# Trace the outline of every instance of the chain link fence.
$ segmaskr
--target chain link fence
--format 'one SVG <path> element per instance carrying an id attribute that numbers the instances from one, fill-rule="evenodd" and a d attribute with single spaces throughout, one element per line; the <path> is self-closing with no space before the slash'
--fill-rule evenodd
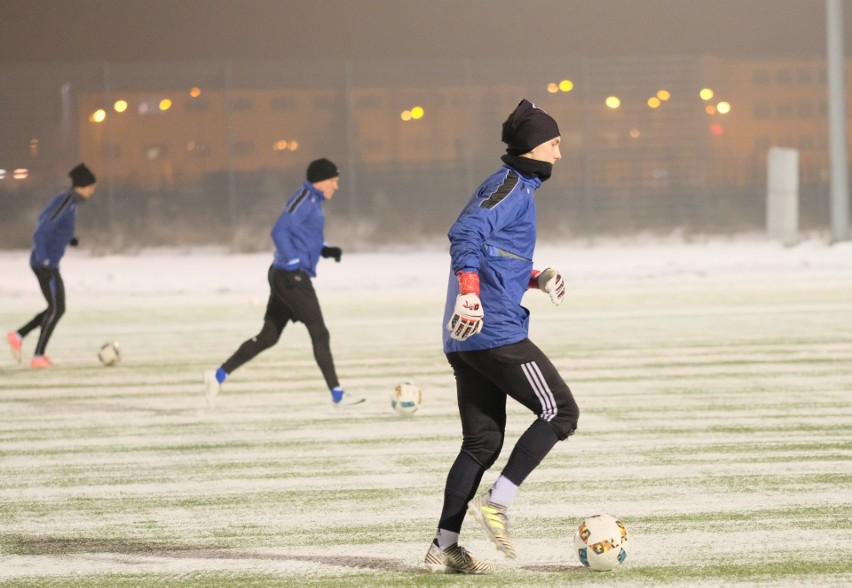
<path id="1" fill-rule="evenodd" d="M 341 167 L 341 191 L 328 206 L 328 238 L 352 247 L 440 240 L 479 181 L 499 167 L 501 123 L 521 98 L 529 98 L 557 118 L 562 132 L 562 160 L 538 194 L 540 233 L 549 238 L 584 238 L 652 233 L 727 234 L 764 229 L 767 149 L 773 145 L 802 149 L 801 224 L 804 230 L 824 230 L 828 224 L 828 202 L 824 64 L 820 62 L 756 62 L 699 58 L 648 57 L 614 59 L 562 59 L 517 62 L 470 60 L 445 61 L 101 63 L 97 64 L 0 66 L 0 248 L 28 248 L 37 213 L 52 194 L 67 186 L 67 171 L 82 160 L 98 175 L 98 194 L 80 211 L 79 230 L 83 243 L 103 253 L 152 246 L 224 245 L 237 252 L 269 249 L 269 229 L 312 158 L 329 157 Z"/>

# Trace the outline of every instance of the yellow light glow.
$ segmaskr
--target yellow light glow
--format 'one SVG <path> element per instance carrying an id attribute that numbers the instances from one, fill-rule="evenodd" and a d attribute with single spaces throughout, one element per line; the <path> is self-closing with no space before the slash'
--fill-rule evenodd
<path id="1" fill-rule="evenodd" d="M 26 179 L 29 174 L 29 170 L 25 168 L 18 168 L 13 171 L 12 177 L 15 179 Z"/>
<path id="2" fill-rule="evenodd" d="M 200 96 L 201 94 L 201 89 L 197 87 L 192 87 L 189 93 L 192 98 L 196 98 Z"/>
<path id="3" fill-rule="evenodd" d="M 708 115 L 712 115 L 716 114 L 717 111 L 715 106 L 711 104 L 705 107 L 705 111 Z"/>
<path id="4" fill-rule="evenodd" d="M 621 103 L 620 98 L 613 96 L 608 96 L 605 101 L 606 106 L 612 109 L 616 109 L 620 107 Z"/>
<path id="5" fill-rule="evenodd" d="M 273 150 L 276 151 L 284 151 L 288 149 L 288 143 L 287 141 L 282 139 L 275 142 L 273 146 Z"/>
<path id="6" fill-rule="evenodd" d="M 660 99 L 656 97 L 652 97 L 648 99 L 647 103 L 649 107 L 653 109 L 658 108 L 661 104 Z"/>
<path id="7" fill-rule="evenodd" d="M 670 92 L 664 89 L 658 91 L 656 95 L 661 101 L 665 101 L 669 100 L 671 96 Z"/>
<path id="8" fill-rule="evenodd" d="M 106 117 L 106 112 L 102 109 L 98 109 L 89 116 L 89 121 L 93 123 L 100 123 L 104 121 Z"/>
<path id="9" fill-rule="evenodd" d="M 569 92 L 573 90 L 574 86 L 573 82 L 570 80 L 565 79 L 567 80 L 564 80 L 560 81 L 559 85 L 559 89 L 563 92 Z"/>
<path id="10" fill-rule="evenodd" d="M 126 111 L 128 107 L 128 103 L 124 100 L 118 100 L 114 103 L 113 107 L 116 112 L 121 113 Z"/>
<path id="11" fill-rule="evenodd" d="M 702 99 L 706 101 L 712 99 L 714 95 L 714 93 L 710 88 L 705 88 L 700 90 L 699 95 Z"/>
<path id="12" fill-rule="evenodd" d="M 411 115 L 412 119 L 418 120 L 424 116 L 425 112 L 423 108 L 419 106 L 416 106 L 411 109 Z"/>
<path id="13" fill-rule="evenodd" d="M 721 114 L 726 114 L 730 112 L 731 108 L 730 104 L 728 102 L 722 101 L 721 100 L 716 106 L 717 111 Z"/>
<path id="14" fill-rule="evenodd" d="M 172 101 L 170 99 L 166 98 L 166 99 L 161 100 L 159 104 L 159 109 L 162 111 L 166 111 L 170 109 L 172 105 Z"/>
<path id="15" fill-rule="evenodd" d="M 631 129 L 629 133 L 631 137 L 635 139 L 639 137 L 641 133 L 640 132 L 638 129 L 634 128 L 632 129 Z"/>
<path id="16" fill-rule="evenodd" d="M 299 143 L 295 140 L 293 140 L 289 142 L 289 147 L 291 151 L 296 151 L 299 147 Z"/>
<path id="17" fill-rule="evenodd" d="M 552 82 L 547 84 L 547 91 L 550 93 L 556 93 L 560 90 L 558 84 Z"/>
<path id="18" fill-rule="evenodd" d="M 412 114 L 410 110 L 404 110 L 400 115 L 402 120 L 405 121 L 410 121 L 412 118 Z"/>

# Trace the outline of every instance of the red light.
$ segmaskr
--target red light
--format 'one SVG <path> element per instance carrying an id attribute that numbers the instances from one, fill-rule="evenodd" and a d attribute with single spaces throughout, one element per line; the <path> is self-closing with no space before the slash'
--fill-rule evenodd
<path id="1" fill-rule="evenodd" d="M 721 136 L 724 132 L 724 127 L 718 123 L 714 123 L 709 126 L 709 130 L 712 135 L 717 136 Z"/>

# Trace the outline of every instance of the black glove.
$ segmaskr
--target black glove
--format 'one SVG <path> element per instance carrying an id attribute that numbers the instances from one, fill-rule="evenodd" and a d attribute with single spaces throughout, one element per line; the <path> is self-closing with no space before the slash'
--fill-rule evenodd
<path id="1" fill-rule="evenodd" d="M 76 237 L 72 237 L 69 242 L 69 245 L 73 247 L 77 247 L 79 243 L 78 239 Z"/>
<path id="2" fill-rule="evenodd" d="M 324 258 L 334 258 L 335 262 L 340 262 L 342 255 L 342 249 L 339 247 L 333 247 L 323 246 L 321 252 L 321 256 Z"/>

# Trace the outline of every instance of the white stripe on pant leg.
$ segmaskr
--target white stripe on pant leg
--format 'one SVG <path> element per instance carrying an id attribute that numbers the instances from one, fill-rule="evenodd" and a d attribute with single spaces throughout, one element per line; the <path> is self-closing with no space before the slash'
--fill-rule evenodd
<path id="1" fill-rule="evenodd" d="M 553 419 L 556 414 L 556 403 L 554 397 L 535 362 L 531 362 L 526 364 L 521 364 L 521 368 L 525 375 L 540 403 L 542 408 L 540 416 L 543 420 L 549 421 Z"/>
<path id="2" fill-rule="evenodd" d="M 541 385 L 547 400 L 547 403 L 550 407 L 550 412 L 549 416 L 546 420 L 551 420 L 558 412 L 557 404 L 554 396 L 537 364 L 531 361 L 530 366 L 533 373 L 537 375 L 537 378 Z"/>
<path id="3" fill-rule="evenodd" d="M 525 364 L 521 364 L 521 367 L 527 380 L 539 401 L 542 411 L 542 415 L 546 414 L 549 408 L 540 383 L 536 378 L 531 368 L 529 363 Z"/>

